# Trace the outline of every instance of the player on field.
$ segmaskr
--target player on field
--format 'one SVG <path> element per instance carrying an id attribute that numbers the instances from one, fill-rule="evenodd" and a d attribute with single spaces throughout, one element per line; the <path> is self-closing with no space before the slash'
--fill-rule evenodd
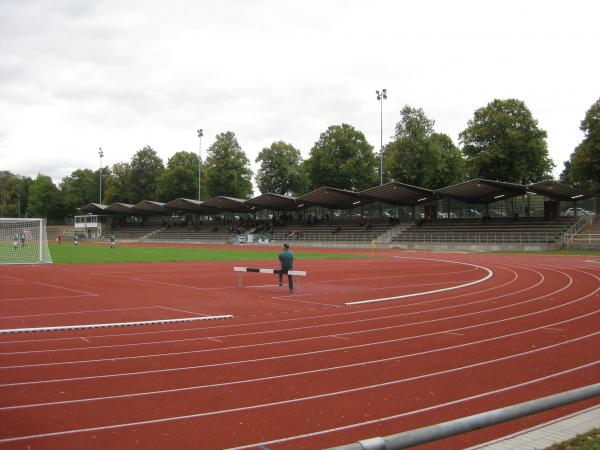
<path id="1" fill-rule="evenodd" d="M 279 253 L 278 258 L 280 262 L 279 286 L 283 286 L 283 274 L 287 274 L 288 282 L 289 292 L 293 292 L 294 288 L 293 283 L 293 276 L 289 275 L 288 271 L 293 269 L 293 263 L 294 257 L 293 252 L 289 251 L 289 246 L 286 242 L 283 246 L 283 250 Z"/>
<path id="2" fill-rule="evenodd" d="M 22 232 L 20 237 L 21 243 L 21 247 L 24 248 L 25 246 L 25 241 L 26 237 L 25 236 L 25 232 Z"/>
<path id="3" fill-rule="evenodd" d="M 116 246 L 116 237 L 113 233 L 110 238 L 111 245 L 111 249 L 114 249 Z"/>
<path id="4" fill-rule="evenodd" d="M 74 244 L 76 247 L 79 246 L 79 242 L 80 238 L 79 237 L 77 234 L 74 234 L 73 238 Z"/>
<path id="5" fill-rule="evenodd" d="M 16 232 L 13 236 L 13 248 L 16 250 L 18 246 L 19 240 L 19 234 L 17 233 Z"/>

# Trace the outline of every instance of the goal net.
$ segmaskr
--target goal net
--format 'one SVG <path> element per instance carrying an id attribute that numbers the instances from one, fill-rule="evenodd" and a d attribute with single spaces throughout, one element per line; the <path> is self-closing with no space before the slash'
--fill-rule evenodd
<path id="1" fill-rule="evenodd" d="M 0 218 L 0 264 L 29 264 L 52 263 L 52 261 L 48 247 L 45 219 L 18 218 Z"/>

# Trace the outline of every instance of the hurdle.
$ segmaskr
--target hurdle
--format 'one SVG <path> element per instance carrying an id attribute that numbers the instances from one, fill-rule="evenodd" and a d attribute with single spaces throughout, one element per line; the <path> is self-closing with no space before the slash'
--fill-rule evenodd
<path id="1" fill-rule="evenodd" d="M 243 267 L 234 267 L 234 272 L 239 272 L 239 278 L 238 287 L 243 287 L 243 277 L 244 273 L 248 272 L 253 273 L 276 274 L 280 274 L 282 271 L 279 269 L 255 268 Z M 284 275 L 286 273 L 290 275 L 298 277 L 307 277 L 307 271 L 292 270 L 288 270 L 287 272 L 284 271 Z M 300 284 L 299 280 L 294 284 L 299 290 Z"/>

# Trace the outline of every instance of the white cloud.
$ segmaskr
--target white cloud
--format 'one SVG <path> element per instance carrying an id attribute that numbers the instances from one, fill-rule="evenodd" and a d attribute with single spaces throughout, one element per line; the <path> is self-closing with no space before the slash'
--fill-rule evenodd
<path id="1" fill-rule="evenodd" d="M 594 0 L 524 2 L 515 0 L 479 2 L 474 0 L 405 2 L 343 0 L 298 2 L 225 0 L 218 2 L 161 1 L 0 0 L 0 169 L 31 176 L 43 172 L 58 180 L 75 168 L 98 167 L 97 147 L 103 146 L 106 164 L 125 161 L 145 145 L 151 145 L 165 161 L 177 150 L 198 151 L 196 128 L 205 129 L 204 150 L 219 132 L 233 130 L 251 162 L 272 141 L 285 140 L 300 148 L 304 156 L 328 125 L 346 122 L 363 131 L 372 145 L 379 149 L 379 108 L 374 89 L 388 88 L 389 98 L 384 104 L 384 140 L 392 135 L 402 105 L 423 107 L 438 129 L 456 140 L 475 110 L 496 98 L 515 97 L 524 100 L 548 136 L 550 154 L 557 165 L 557 172 L 582 137 L 578 125 L 588 108 L 600 95 L 597 79 L 600 63 L 595 53 L 600 34 L 595 23 L 600 7 Z"/>

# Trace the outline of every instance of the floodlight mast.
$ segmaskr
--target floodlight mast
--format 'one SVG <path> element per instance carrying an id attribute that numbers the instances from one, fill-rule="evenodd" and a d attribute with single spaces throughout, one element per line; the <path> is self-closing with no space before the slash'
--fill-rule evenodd
<path id="1" fill-rule="evenodd" d="M 102 204 L 102 159 L 104 155 L 102 148 L 100 147 L 98 152 L 100 159 L 100 163 L 99 182 L 99 204 Z"/>
<path id="2" fill-rule="evenodd" d="M 199 182 L 198 191 L 198 200 L 201 201 L 201 139 L 203 135 L 203 129 L 199 129 L 197 130 L 199 141 L 199 151 L 198 156 L 199 160 L 198 167 L 198 184 Z"/>
<path id="3" fill-rule="evenodd" d="M 377 99 L 380 103 L 380 122 L 381 126 L 380 131 L 380 185 L 383 185 L 383 141 L 382 137 L 383 133 L 382 128 L 382 110 L 383 100 L 387 99 L 387 90 L 382 88 L 382 91 L 376 90 Z"/>

